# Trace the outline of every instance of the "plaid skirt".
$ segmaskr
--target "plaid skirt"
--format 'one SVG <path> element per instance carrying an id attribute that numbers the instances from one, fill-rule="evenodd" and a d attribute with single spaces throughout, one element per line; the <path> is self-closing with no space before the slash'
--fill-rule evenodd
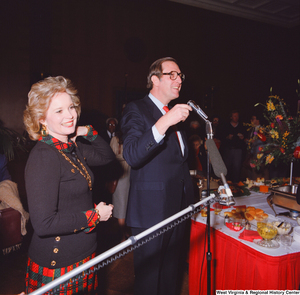
<path id="1" fill-rule="evenodd" d="M 95 257 L 95 253 L 86 258 L 72 265 L 66 267 L 55 269 L 50 269 L 46 267 L 42 267 L 34 262 L 29 258 L 28 259 L 27 269 L 25 283 L 25 290 L 26 294 L 30 293 L 34 291 L 75 268 L 90 260 Z M 98 283 L 97 275 L 94 271 L 92 273 L 76 280 L 76 282 L 72 282 L 74 278 L 70 279 L 61 285 L 63 285 L 60 291 L 56 291 L 52 294 L 63 294 L 67 295 L 72 294 L 97 294 L 96 289 L 97 291 Z M 77 278 L 80 274 L 76 275 L 76 279 Z M 93 267 L 89 268 L 93 270 Z M 85 272 L 88 272 L 88 268 Z M 58 285 L 55 289 L 59 287 Z M 53 290 L 48 291 L 53 292 Z M 69 283 L 66 285 L 64 284 Z"/>

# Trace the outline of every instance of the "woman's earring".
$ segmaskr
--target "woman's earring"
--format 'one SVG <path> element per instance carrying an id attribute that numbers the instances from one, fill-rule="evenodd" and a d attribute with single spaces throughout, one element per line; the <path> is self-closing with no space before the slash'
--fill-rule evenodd
<path id="1" fill-rule="evenodd" d="M 41 131 L 42 135 L 42 136 L 46 136 L 48 133 L 47 134 L 47 129 L 45 125 L 42 125 Z"/>

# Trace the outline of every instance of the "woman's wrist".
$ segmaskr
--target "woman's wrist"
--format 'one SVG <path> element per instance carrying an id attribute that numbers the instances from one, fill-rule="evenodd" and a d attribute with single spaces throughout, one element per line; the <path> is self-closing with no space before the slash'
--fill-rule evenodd
<path id="1" fill-rule="evenodd" d="M 87 128 L 87 132 L 86 132 L 85 136 L 88 136 L 89 132 L 93 130 L 91 129 L 90 125 L 86 125 L 85 127 Z"/>
<path id="2" fill-rule="evenodd" d="M 96 214 L 97 212 L 98 220 L 98 224 L 100 221 L 101 217 L 98 209 L 96 208 L 95 207 Z"/>
<path id="3" fill-rule="evenodd" d="M 86 139 L 91 142 L 95 140 L 98 135 L 98 132 L 94 129 L 92 125 L 85 125 L 87 126 L 83 126 L 87 129 L 87 133 L 84 135 L 82 136 Z"/>

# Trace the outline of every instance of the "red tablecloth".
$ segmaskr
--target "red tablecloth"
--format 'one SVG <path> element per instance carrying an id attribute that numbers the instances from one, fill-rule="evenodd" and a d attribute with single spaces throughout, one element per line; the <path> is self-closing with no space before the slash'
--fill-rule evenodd
<path id="1" fill-rule="evenodd" d="M 212 255 L 211 268 L 211 289 L 213 295 L 215 290 L 298 290 L 300 285 L 300 252 L 282 256 L 275 257 L 263 254 L 211 227 L 211 251 Z M 192 220 L 191 225 L 189 265 L 189 295 L 207 294 L 207 262 L 206 258 L 207 246 L 207 236 L 205 231 L 206 225 Z M 199 294 L 199 288 L 202 290 Z"/>

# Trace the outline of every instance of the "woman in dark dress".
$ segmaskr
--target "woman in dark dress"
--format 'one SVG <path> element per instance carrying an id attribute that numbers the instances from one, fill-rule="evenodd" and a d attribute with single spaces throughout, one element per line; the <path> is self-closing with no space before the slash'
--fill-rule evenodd
<path id="1" fill-rule="evenodd" d="M 76 90 L 68 79 L 60 76 L 47 78 L 33 85 L 28 95 L 28 104 L 24 113 L 24 122 L 30 138 L 37 141 L 29 156 L 25 171 L 25 179 L 30 217 L 34 232 L 28 252 L 28 262 L 26 278 L 26 294 L 32 292 L 74 268 L 86 262 L 94 257 L 97 244 L 95 227 L 101 221 L 106 221 L 111 217 L 113 206 L 102 202 L 94 206 L 92 199 L 92 190 L 94 177 L 89 166 L 105 165 L 115 158 L 114 154 L 109 146 L 90 125 L 86 126 L 76 126 L 80 113 L 80 103 Z M 64 287 L 60 294 L 84 294 L 93 293 L 97 288 L 97 278 L 94 272 L 82 277 L 76 285 L 72 283 Z M 91 144 L 84 144 L 75 140 L 79 135 L 88 140 Z"/>

